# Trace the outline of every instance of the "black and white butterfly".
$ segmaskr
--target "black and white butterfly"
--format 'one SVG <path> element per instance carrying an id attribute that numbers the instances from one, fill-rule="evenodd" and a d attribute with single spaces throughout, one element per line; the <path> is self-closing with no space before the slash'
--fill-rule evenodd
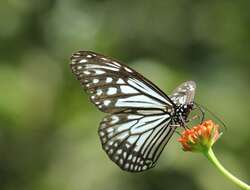
<path id="1" fill-rule="evenodd" d="M 176 88 L 169 97 L 155 85 L 136 71 L 124 65 L 118 61 L 100 54 L 89 51 L 78 51 L 72 55 L 70 65 L 73 72 L 84 88 L 90 95 L 90 100 L 96 105 L 98 109 L 109 114 L 104 117 L 100 124 L 99 130 L 99 134 L 103 148 L 111 160 L 115 162 L 121 169 L 132 172 L 138 172 L 146 170 L 155 166 L 156 162 L 165 146 L 173 134 L 177 127 L 184 127 L 187 121 L 187 118 L 194 105 L 194 96 L 196 87 L 195 82 L 191 81 L 185 82 Z"/>

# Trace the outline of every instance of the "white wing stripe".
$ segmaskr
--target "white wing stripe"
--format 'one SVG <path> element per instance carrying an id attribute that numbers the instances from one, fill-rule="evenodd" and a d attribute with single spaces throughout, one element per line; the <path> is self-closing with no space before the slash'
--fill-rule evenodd
<path id="1" fill-rule="evenodd" d="M 141 82 L 135 79 L 129 78 L 128 81 L 129 84 L 134 87 L 142 91 L 147 94 L 149 94 L 149 95 L 154 97 L 164 102 L 165 103 L 172 105 L 172 104 L 168 101 L 162 96 L 155 92 L 157 91 L 153 90 L 147 86 L 145 85 Z"/>
<path id="2" fill-rule="evenodd" d="M 119 71 L 119 69 L 117 68 L 105 66 L 98 65 L 92 64 L 86 64 L 86 69 L 97 69 L 95 68 L 100 69 L 105 69 L 113 71 Z"/>
<path id="3" fill-rule="evenodd" d="M 139 136 L 140 135 L 131 135 L 127 140 L 130 144 L 134 144 L 137 140 Z"/>
<path id="4" fill-rule="evenodd" d="M 152 148 L 150 149 L 148 157 L 154 159 L 155 154 L 157 149 L 159 148 L 157 147 L 160 147 L 162 142 L 168 135 L 171 129 L 170 127 L 166 127 L 166 125 L 162 133 L 157 137 L 155 142 L 153 144 Z"/>
<path id="5" fill-rule="evenodd" d="M 134 96 L 125 98 L 119 98 L 116 103 L 115 106 L 120 107 L 138 107 L 145 108 L 145 107 L 154 109 L 152 108 L 162 109 L 164 110 L 166 106 L 163 104 L 159 103 L 159 102 L 152 99 L 144 95 L 138 95 Z"/>
<path id="6" fill-rule="evenodd" d="M 123 85 L 121 85 L 120 88 L 122 93 L 126 94 L 130 94 L 137 93 L 139 92 L 133 88 L 129 86 Z"/>
<path id="7" fill-rule="evenodd" d="M 107 93 L 107 95 L 113 95 L 117 93 L 117 88 L 113 87 L 109 87 Z"/>
<path id="8" fill-rule="evenodd" d="M 163 149 L 168 142 L 171 137 L 173 134 L 175 130 L 176 129 L 170 126 L 168 126 L 170 129 L 163 139 L 163 141 L 162 141 L 160 146 L 157 147 L 157 149 L 154 154 L 155 154 L 154 157 L 154 161 L 156 161 L 160 155 Z"/>
<path id="9" fill-rule="evenodd" d="M 135 125 L 131 128 L 131 134 L 142 133 L 143 133 L 154 128 L 164 121 L 166 119 L 170 116 L 167 115 L 162 115 L 158 116 L 146 117 L 142 119 Z"/>
<path id="10" fill-rule="evenodd" d="M 145 158 L 146 156 L 147 158 L 148 152 L 153 145 L 159 135 L 164 130 L 164 126 L 168 124 L 169 122 L 169 120 L 165 121 L 167 122 L 163 122 L 154 129 L 151 136 L 149 137 L 145 143 L 145 144 L 142 149 L 141 151 Z"/>
<path id="11" fill-rule="evenodd" d="M 142 134 L 137 142 L 135 147 L 135 151 L 139 152 L 138 151 L 142 148 L 141 147 L 144 143 L 145 141 L 149 136 L 152 132 L 152 130 L 151 130 L 147 132 L 143 134 Z"/>
<path id="12" fill-rule="evenodd" d="M 96 75 L 101 75 L 107 73 L 105 71 L 98 69 L 93 69 L 93 71 L 94 71 Z"/>
<path id="13" fill-rule="evenodd" d="M 112 127 L 117 127 L 117 132 L 120 132 L 125 130 L 129 130 L 130 128 L 131 127 L 138 122 L 135 120 L 119 125 L 115 126 Z"/>
<path id="14" fill-rule="evenodd" d="M 149 158 L 152 159 L 152 157 L 149 157 L 149 155 L 151 151 L 151 150 L 156 143 L 158 138 L 164 133 L 165 127 L 164 128 L 165 124 L 166 123 L 162 123 L 161 126 L 160 128 L 159 126 L 160 130 L 159 128 L 152 139 L 150 139 L 149 144 L 146 148 L 144 153 L 143 151 L 144 156 Z"/>

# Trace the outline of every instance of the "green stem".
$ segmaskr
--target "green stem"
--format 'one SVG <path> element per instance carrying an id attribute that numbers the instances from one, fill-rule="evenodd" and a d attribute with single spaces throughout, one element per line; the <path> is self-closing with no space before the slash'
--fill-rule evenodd
<path id="1" fill-rule="evenodd" d="M 204 154 L 211 163 L 226 177 L 231 180 L 231 181 L 237 185 L 242 189 L 246 190 L 250 190 L 250 186 L 240 180 L 234 176 L 222 166 L 214 154 L 213 150 L 212 149 L 211 147 L 210 149 L 207 149 L 209 150 L 203 152 Z"/>

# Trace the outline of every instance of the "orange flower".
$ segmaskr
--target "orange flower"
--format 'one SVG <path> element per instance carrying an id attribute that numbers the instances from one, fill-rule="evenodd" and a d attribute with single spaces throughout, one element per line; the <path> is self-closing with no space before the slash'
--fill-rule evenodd
<path id="1" fill-rule="evenodd" d="M 188 129 L 182 132 L 182 136 L 178 140 L 182 145 L 184 151 L 189 151 L 200 152 L 206 150 L 207 150 L 217 141 L 221 134 L 219 132 L 219 126 L 216 124 L 211 120 L 206 120 L 208 121 L 204 121 L 202 124 L 192 127 L 194 128 Z"/>

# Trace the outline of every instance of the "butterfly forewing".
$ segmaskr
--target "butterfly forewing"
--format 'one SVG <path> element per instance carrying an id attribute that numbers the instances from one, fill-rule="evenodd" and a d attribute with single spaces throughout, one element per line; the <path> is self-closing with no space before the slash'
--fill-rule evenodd
<path id="1" fill-rule="evenodd" d="M 130 108 L 141 108 L 160 109 L 164 110 L 168 107 L 172 107 L 172 103 L 170 99 L 161 91 L 154 85 L 138 73 L 133 70 L 110 58 L 92 52 L 86 51 L 81 51 L 72 55 L 71 59 L 72 61 L 71 67 L 73 72 L 86 90 L 91 95 L 90 98 L 91 100 L 101 111 L 111 113 L 118 112 Z"/>
<path id="2" fill-rule="evenodd" d="M 109 113 L 102 121 L 99 128 L 99 134 L 103 148 L 111 159 L 121 168 L 128 171 L 137 172 L 145 170 L 154 166 L 159 156 L 175 129 L 175 127 L 170 127 L 171 119 L 170 115 L 166 110 L 172 109 L 174 105 L 173 101 L 157 87 L 141 75 L 132 69 L 111 58 L 89 51 L 80 51 L 72 55 L 71 60 L 71 67 L 73 72 L 81 83 L 86 91 L 90 94 L 90 99 L 101 111 Z"/>

